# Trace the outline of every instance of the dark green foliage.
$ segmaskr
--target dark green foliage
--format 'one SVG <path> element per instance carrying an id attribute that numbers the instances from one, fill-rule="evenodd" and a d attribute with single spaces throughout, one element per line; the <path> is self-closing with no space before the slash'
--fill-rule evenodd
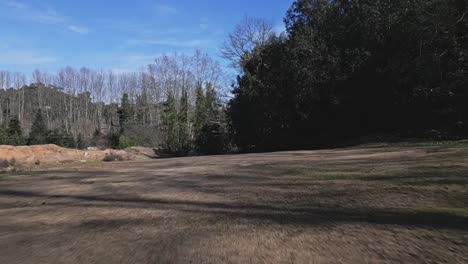
<path id="1" fill-rule="evenodd" d="M 7 132 L 10 136 L 11 135 L 17 134 L 22 135 L 23 132 L 21 126 L 20 122 L 16 117 L 12 117 L 9 122 L 8 125 Z"/>
<path id="2" fill-rule="evenodd" d="M 60 142 L 60 146 L 67 148 L 68 148 L 72 149 L 77 147 L 77 142 L 76 142 L 74 137 L 73 134 L 69 133 L 65 131 L 63 131 L 62 134 L 62 141 Z"/>
<path id="3" fill-rule="evenodd" d="M 47 136 L 48 136 L 48 132 L 47 125 L 44 119 L 43 118 L 42 111 L 39 109 L 36 114 L 29 136 L 28 143 L 30 145 L 37 145 L 44 144 L 48 143 Z"/>
<path id="4" fill-rule="evenodd" d="M 113 149 L 119 148 L 119 140 L 121 135 L 120 130 L 121 129 L 115 126 L 112 126 L 112 127 L 109 132 L 105 135 L 107 145 L 106 146 L 106 147 L 115 148 Z"/>
<path id="5" fill-rule="evenodd" d="M 134 116 L 133 107 L 129 100 L 129 98 L 128 94 L 124 93 L 121 100 L 121 105 L 118 111 L 119 121 L 119 123 L 121 130 L 122 133 L 127 125 L 128 126 L 132 124 L 134 120 Z"/>
<path id="6" fill-rule="evenodd" d="M 90 143 L 90 145 L 95 147 L 98 146 L 102 145 L 103 137 L 100 130 L 98 129 L 96 129 L 93 133 Z M 78 145 L 78 142 L 77 143 Z"/>
<path id="7" fill-rule="evenodd" d="M 228 115 L 233 137 L 238 146 L 245 150 L 251 149 L 264 150 L 317 147 L 338 143 L 356 137 L 381 133 L 392 134 L 397 133 L 407 137 L 422 137 L 431 129 L 455 136 L 468 136 L 468 85 L 467 81 L 468 27 L 467 1 L 414 0 L 374 1 L 351 1 L 299 0 L 293 4 L 285 19 L 288 36 L 272 37 L 269 45 L 258 47 L 242 61 L 242 71 L 228 108 Z"/>
<path id="8" fill-rule="evenodd" d="M 4 140 L 3 142 L 8 145 L 20 146 L 26 144 L 26 141 L 23 135 L 23 131 L 21 127 L 20 121 L 15 117 L 11 117 L 7 128 L 4 128 Z"/>
<path id="9" fill-rule="evenodd" d="M 176 100 L 174 96 L 171 91 L 169 91 L 166 100 L 164 104 L 164 124 L 167 137 L 166 139 L 165 146 L 168 150 L 172 152 L 176 152 L 180 150 L 179 137 L 178 123 L 177 114 Z"/>
<path id="10" fill-rule="evenodd" d="M 180 150 L 185 151 L 189 151 L 190 147 L 189 122 L 188 115 L 189 108 L 188 101 L 188 96 L 187 91 L 188 90 L 184 89 L 182 91 L 182 95 L 180 99 L 180 103 L 178 117 L 179 141 L 180 147 L 179 145 Z"/>
<path id="11" fill-rule="evenodd" d="M 79 133 L 76 140 L 76 148 L 80 150 L 85 149 L 86 149 L 86 144 L 84 139 L 83 134 Z"/>
<path id="12" fill-rule="evenodd" d="M 202 153 L 202 154 L 206 154 L 211 155 L 224 153 L 227 149 L 228 141 L 228 137 L 225 128 L 218 122 L 208 122 L 203 126 L 199 135 L 196 143 L 198 147 L 198 151 Z"/>
<path id="13" fill-rule="evenodd" d="M 194 124 L 195 151 L 205 154 L 219 154 L 226 151 L 227 141 L 227 135 L 225 127 L 221 123 L 225 123 L 223 118 L 223 112 L 220 111 L 220 106 L 217 95 L 211 83 L 207 83 L 204 94 L 201 84 L 197 85 Z"/>
<path id="14" fill-rule="evenodd" d="M 69 133 L 64 130 L 56 129 L 51 129 L 53 130 L 49 130 L 47 135 L 46 142 L 48 144 L 54 144 L 62 147 L 69 148 L 75 148 L 75 141 L 73 135 Z"/>
<path id="15" fill-rule="evenodd" d="M 3 124 L 0 124 L 0 145 L 7 145 L 8 143 L 7 127 Z"/>
<path id="16" fill-rule="evenodd" d="M 197 137 L 201 130 L 201 129 L 206 122 L 207 118 L 206 109 L 206 99 L 204 93 L 203 88 L 201 83 L 198 83 L 196 87 L 196 95 L 195 110 L 193 123 L 194 125 L 194 131 L 195 137 Z"/>
<path id="17" fill-rule="evenodd" d="M 141 144 L 139 139 L 134 137 L 127 136 L 126 134 L 122 134 L 119 138 L 119 147 L 120 149 L 124 149 L 135 146 L 139 146 L 143 144 Z"/>
<path id="18" fill-rule="evenodd" d="M 62 136 L 63 136 L 60 130 L 58 129 L 52 129 L 54 130 L 49 130 L 47 135 L 46 142 L 44 143 L 59 145 L 60 147 L 62 140 Z"/>
<path id="19" fill-rule="evenodd" d="M 207 83 L 206 85 L 206 89 L 205 94 L 206 92 L 205 99 L 205 111 L 206 121 L 213 121 L 217 119 L 218 107 L 216 94 L 211 83 Z M 205 125 L 202 121 L 201 126 Z"/>

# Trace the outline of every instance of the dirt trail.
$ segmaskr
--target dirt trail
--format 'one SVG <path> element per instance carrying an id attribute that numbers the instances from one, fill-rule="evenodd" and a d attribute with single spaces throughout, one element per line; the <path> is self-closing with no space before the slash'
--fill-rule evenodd
<path id="1" fill-rule="evenodd" d="M 351 150 L 309 151 L 170 159 L 96 164 L 87 167 L 59 168 L 26 176 L 7 177 L 0 182 L 0 263 L 287 263 L 468 263 L 468 187 L 466 157 L 452 151 L 430 153 L 413 148 L 394 151 L 386 151 L 375 149 Z"/>

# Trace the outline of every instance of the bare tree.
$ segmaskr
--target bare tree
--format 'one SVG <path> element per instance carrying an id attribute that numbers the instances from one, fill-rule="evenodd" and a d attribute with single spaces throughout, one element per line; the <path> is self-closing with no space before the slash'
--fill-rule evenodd
<path id="1" fill-rule="evenodd" d="M 25 75 L 19 72 L 14 72 L 13 77 L 14 88 L 19 91 L 17 94 L 17 98 L 14 98 L 15 105 L 16 107 L 14 115 L 20 120 L 21 120 L 22 112 L 24 108 L 24 89 L 20 89 L 25 85 L 26 85 L 26 79 Z"/>
<path id="2" fill-rule="evenodd" d="M 99 129 L 106 134 L 113 125 L 118 125 L 118 105 L 124 92 L 128 94 L 135 114 L 133 118 L 135 123 L 132 129 L 133 136 L 144 138 L 148 144 L 160 144 L 164 138 L 163 119 L 163 104 L 169 91 L 175 96 L 177 108 L 183 91 L 188 91 L 188 112 L 194 111 L 196 83 L 209 84 L 218 91 L 225 89 L 224 74 L 219 64 L 207 54 L 197 51 L 194 55 L 176 54 L 164 55 L 156 58 L 154 63 L 136 72 L 118 73 L 100 70 L 96 71 L 86 68 L 75 69 L 70 67 L 65 67 L 54 73 L 49 73 L 37 70 L 32 73 L 29 87 L 25 74 L 0 71 L 0 122 L 8 121 L 9 116 L 15 116 L 19 118 L 26 133 L 31 126 L 34 119 L 34 114 L 37 109 L 43 110 L 49 129 L 62 129 L 76 136 L 80 133 L 87 137 L 91 137 L 93 132 Z M 188 120 L 188 133 L 191 133 L 192 120 Z"/>
<path id="3" fill-rule="evenodd" d="M 244 57 L 256 47 L 264 47 L 269 41 L 272 35 L 274 35 L 273 27 L 272 23 L 267 20 L 259 18 L 245 17 L 235 28 L 233 32 L 229 34 L 226 40 L 221 46 L 221 55 L 225 58 L 231 61 L 231 66 L 238 69 L 241 65 L 241 62 Z"/>
<path id="4" fill-rule="evenodd" d="M 107 74 L 107 96 L 106 100 L 111 103 L 117 103 L 118 101 L 118 94 L 116 82 L 116 76 L 114 72 L 110 70 Z"/>

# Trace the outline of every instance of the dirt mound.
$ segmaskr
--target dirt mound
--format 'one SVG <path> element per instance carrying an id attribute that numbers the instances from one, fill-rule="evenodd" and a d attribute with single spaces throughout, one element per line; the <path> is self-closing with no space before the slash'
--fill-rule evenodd
<path id="1" fill-rule="evenodd" d="M 160 155 L 156 154 L 154 149 L 145 147 L 130 147 L 125 149 L 126 152 L 139 156 L 142 156 L 148 158 L 158 158 L 159 156 Z"/>
<path id="2" fill-rule="evenodd" d="M 101 150 L 97 149 L 81 150 L 68 149 L 60 147 L 56 145 L 51 144 L 49 145 L 23 146 L 16 146 L 0 145 L 0 161 L 4 161 L 11 164 L 13 163 L 17 165 L 38 165 L 42 164 L 65 163 L 100 161 L 111 161 L 118 160 L 118 161 L 139 159 L 143 158 L 136 155 L 122 150 Z"/>

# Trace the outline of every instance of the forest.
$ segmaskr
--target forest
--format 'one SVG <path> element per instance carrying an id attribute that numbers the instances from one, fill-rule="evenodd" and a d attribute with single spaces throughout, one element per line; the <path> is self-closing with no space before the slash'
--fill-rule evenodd
<path id="1" fill-rule="evenodd" d="M 38 71 L 32 73 L 32 84 L 26 85 L 26 76 L 20 73 L 0 72 L 0 85 L 6 89 L 0 90 L 0 124 L 0 143 L 14 145 L 54 143 L 61 146 L 82 148 L 89 146 L 120 148 L 136 146 L 160 147 L 173 152 L 186 153 L 195 148 L 195 143 L 219 136 L 215 134 L 200 135 L 202 131 L 213 132 L 208 128 L 214 128 L 213 133 L 220 133 L 219 138 L 208 145 L 204 144 L 199 148 L 205 153 L 222 152 L 227 144 L 227 133 L 225 129 L 224 112 L 222 101 L 226 78 L 219 64 L 206 54 L 197 51 L 191 56 L 181 54 L 165 55 L 156 59 L 154 64 L 149 65 L 139 72 L 117 74 L 112 71 L 97 71 L 86 68 L 76 69 L 67 67 L 54 74 Z"/>
<path id="2" fill-rule="evenodd" d="M 236 151 L 263 151 L 317 148 L 342 144 L 361 138 L 371 137 L 383 140 L 467 138 L 468 129 L 468 9 L 466 0 L 363 0 L 359 1 L 337 0 L 298 0 L 287 10 L 284 20 L 286 31 L 282 33 L 275 32 L 271 23 L 261 18 L 244 18 L 220 46 L 222 56 L 231 62 L 232 69 L 237 75 L 236 80 L 230 80 L 226 70 L 215 59 L 198 50 L 193 55 L 177 54 L 160 56 L 137 72 L 129 73 L 66 67 L 54 74 L 37 70 L 27 77 L 24 73 L 0 71 L 0 144 L 22 145 L 52 143 L 68 147 L 84 148 L 90 146 L 121 148 L 132 146 L 145 146 L 164 149 L 182 155 L 191 153 L 214 154 Z"/>

